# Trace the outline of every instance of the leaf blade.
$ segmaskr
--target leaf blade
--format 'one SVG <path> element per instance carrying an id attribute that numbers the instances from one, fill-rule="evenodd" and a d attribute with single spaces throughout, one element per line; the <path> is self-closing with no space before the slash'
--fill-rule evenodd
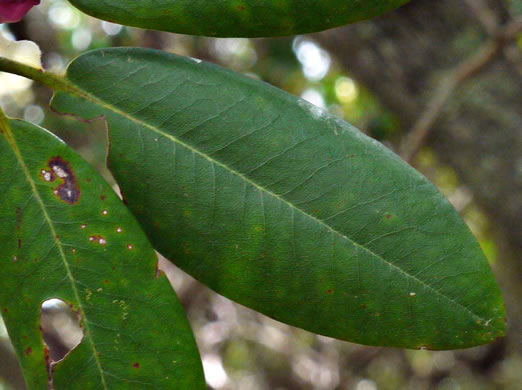
<path id="1" fill-rule="evenodd" d="M 319 31 L 370 18 L 377 16 L 403 5 L 410 0 L 369 0 L 363 2 L 352 0 L 334 0 L 318 2 L 314 0 L 287 0 L 283 1 L 265 0 L 230 0 L 219 2 L 208 0 L 197 1 L 191 0 L 144 0 L 134 1 L 112 0 L 101 2 L 94 0 L 69 0 L 73 5 L 89 15 L 121 24 L 144 28 L 187 34 L 226 37 L 263 37 L 301 34 Z"/>
<path id="2" fill-rule="evenodd" d="M 157 249 L 176 264 L 223 295 L 280 320 L 325 335 L 364 344 L 436 349 L 468 347 L 490 341 L 504 332 L 502 297 L 481 250 L 460 217 L 438 191 L 423 177 L 387 149 L 336 118 L 281 91 L 217 67 L 151 51 L 135 49 L 114 49 L 88 53 L 72 63 L 66 77 L 86 93 L 94 104 L 79 106 L 63 93 L 56 96 L 53 105 L 60 110 L 90 118 L 104 114 L 109 124 L 111 143 L 110 164 L 129 204 Z M 454 330 L 440 325 L 451 318 Z"/>
<path id="3" fill-rule="evenodd" d="M 0 239 L 7 252 L 3 266 L 0 302 L 9 333 L 22 364 L 30 388 L 48 388 L 48 380 L 52 380 L 55 389 L 70 388 L 72 383 L 83 388 L 132 388 L 140 380 L 143 386 L 162 388 L 174 385 L 184 389 L 203 388 L 201 364 L 190 327 L 182 309 L 164 275 L 156 275 L 154 252 L 133 218 L 102 178 L 86 163 L 62 142 L 42 129 L 22 121 L 11 120 L 0 138 L 2 160 L 0 187 L 6 190 L 0 195 L 2 205 Z M 51 298 L 59 298 L 69 303 L 80 316 L 84 334 L 83 342 L 61 361 L 52 364 L 52 370 L 48 372 L 46 354 L 40 331 L 40 303 Z M 173 362 L 182 360 L 186 367 L 179 369 Z M 12 300 L 18 293 L 24 300 Z"/>

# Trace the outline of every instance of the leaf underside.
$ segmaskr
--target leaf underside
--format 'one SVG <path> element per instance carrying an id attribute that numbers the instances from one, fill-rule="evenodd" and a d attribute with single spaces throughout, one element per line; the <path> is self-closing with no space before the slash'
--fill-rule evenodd
<path id="1" fill-rule="evenodd" d="M 85 95 L 82 99 L 58 92 L 52 103 L 57 110 L 91 119 L 103 115 L 109 126 L 110 145 L 109 164 L 128 204 L 156 248 L 177 265 L 219 293 L 278 320 L 330 337 L 371 345 L 437 349 L 463 348 L 487 343 L 504 334 L 504 308 L 501 294 L 483 253 L 459 215 L 429 181 L 386 148 L 344 122 L 314 106 L 270 86 L 213 65 L 150 50 L 138 49 L 108 49 L 88 53 L 73 61 L 67 72 L 67 80 Z"/>
<path id="2" fill-rule="evenodd" d="M 188 322 L 181 306 L 165 276 L 156 270 L 157 258 L 146 237 L 132 215 L 108 185 L 94 169 L 61 141 L 43 129 L 22 121 L 10 120 L 8 129 L 0 130 L 0 239 L 2 249 L 2 260 L 0 308 L 10 336 L 21 362 L 27 383 L 30 389 L 185 389 L 204 389 L 205 385 L 198 351 Z M 56 297 L 69 304 L 79 317 L 84 335 L 82 342 L 60 362 L 51 362 L 42 340 L 40 324 L 40 309 L 42 302 Z"/>
<path id="3" fill-rule="evenodd" d="M 278 0 L 110 0 L 68 0 L 75 6 L 84 12 L 95 17 L 126 25 L 150 29 L 195 35 L 230 37 L 263 37 L 301 34 L 319 31 L 374 17 L 394 9 L 408 2 L 408 0 Z"/>

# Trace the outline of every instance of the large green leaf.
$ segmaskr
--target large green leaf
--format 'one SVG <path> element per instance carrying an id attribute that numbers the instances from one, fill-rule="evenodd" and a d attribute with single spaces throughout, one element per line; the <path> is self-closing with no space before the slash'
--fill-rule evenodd
<path id="1" fill-rule="evenodd" d="M 155 51 L 139 49 L 107 49 L 88 53 L 75 60 L 68 68 L 66 79 L 82 98 L 58 92 L 53 101 L 55 109 L 89 118 L 104 115 L 108 123 L 110 140 L 110 166 L 123 191 L 125 200 L 158 250 L 182 268 L 218 292 L 238 302 L 284 322 L 331 337 L 373 345 L 439 349 L 467 347 L 489 342 L 504 334 L 504 312 L 502 296 L 478 244 L 458 214 L 429 181 L 385 147 L 322 110 L 273 87 L 213 65 Z"/>
<path id="2" fill-rule="evenodd" d="M 407 3 L 410 0 L 239 0 L 78 0 L 68 0 L 75 6 L 86 13 L 98 18 L 131 26 L 193 35 L 251 37 L 292 35 L 319 31 L 377 16 Z"/>
<path id="3" fill-rule="evenodd" d="M 0 306 L 11 339 L 19 356 L 29 389 L 205 389 L 199 354 L 190 327 L 183 310 L 164 274 L 157 271 L 157 258 L 148 241 L 132 215 L 97 172 L 65 144 L 43 129 L 22 121 L 12 120 L 0 124 L 0 242 L 2 248 Z M 68 303 L 81 319 L 84 336 L 82 342 L 60 362 L 49 362 L 40 327 L 40 308 L 43 300 L 58 298 Z"/>

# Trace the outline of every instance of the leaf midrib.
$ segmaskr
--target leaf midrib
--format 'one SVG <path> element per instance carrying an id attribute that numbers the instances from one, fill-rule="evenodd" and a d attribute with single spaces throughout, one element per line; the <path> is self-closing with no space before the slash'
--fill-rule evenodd
<path id="1" fill-rule="evenodd" d="M 431 286 L 422 280 L 417 278 L 373 251 L 338 231 L 321 220 L 301 209 L 284 198 L 261 186 L 252 180 L 221 162 L 209 156 L 187 143 L 172 135 L 167 133 L 153 125 L 141 120 L 83 89 L 68 78 L 63 79 L 74 90 L 77 95 L 119 115 L 126 119 L 152 131 L 162 136 L 200 156 L 212 163 L 221 167 L 240 178 L 249 184 L 286 204 L 287 206 L 312 220 L 343 239 L 347 240 L 357 247 L 365 251 L 375 257 L 388 266 L 395 269 L 400 273 L 413 280 L 429 290 L 470 314 L 472 318 L 482 321 L 486 321 L 489 326 L 499 331 L 501 330 L 490 324 L 490 320 L 486 320 L 472 311 L 467 307 L 445 294 Z"/>
<path id="2" fill-rule="evenodd" d="M 7 140 L 11 147 L 18 161 L 24 172 L 26 179 L 29 184 L 34 195 L 41 209 L 45 219 L 50 229 L 52 235 L 57 247 L 65 269 L 67 276 L 70 281 L 74 296 L 78 304 L 78 308 L 85 319 L 84 324 L 86 337 L 92 349 L 96 364 L 100 373 L 101 380 L 104 390 L 108 390 L 103 370 L 92 336 L 89 326 L 89 322 L 87 318 L 81 302 L 80 295 L 76 287 L 75 280 L 70 270 L 68 262 L 60 240 L 58 237 L 54 224 L 47 211 L 45 204 L 40 196 L 35 183 L 26 165 L 17 143 L 16 139 L 10 127 L 9 122 L 5 126 Z"/>

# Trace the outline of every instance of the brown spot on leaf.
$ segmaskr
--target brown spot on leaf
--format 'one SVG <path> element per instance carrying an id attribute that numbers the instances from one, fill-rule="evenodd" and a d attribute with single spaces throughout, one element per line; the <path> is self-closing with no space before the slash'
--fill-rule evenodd
<path id="1" fill-rule="evenodd" d="M 133 367 L 137 369 L 141 368 L 140 367 L 140 366 L 139 362 L 137 362 L 133 364 Z"/>
<path id="2" fill-rule="evenodd" d="M 18 248 L 21 249 L 22 247 L 22 241 L 20 237 L 21 235 L 21 227 L 23 220 L 23 216 L 22 209 L 18 207 L 16 210 L 17 229 L 18 243 Z"/>
<path id="3" fill-rule="evenodd" d="M 28 356 L 30 356 L 31 355 L 33 351 L 32 347 L 28 347 L 25 351 L 25 355 Z"/>
<path id="4" fill-rule="evenodd" d="M 327 292 L 329 294 L 333 294 L 334 292 L 334 290 L 332 289 L 328 289 Z"/>
<path id="5" fill-rule="evenodd" d="M 80 195 L 80 187 L 74 172 L 69 163 L 59 156 L 49 159 L 48 165 L 52 172 L 61 182 L 60 186 L 55 189 L 54 192 L 60 199 L 70 204 L 75 204 L 79 201 Z"/>
<path id="6" fill-rule="evenodd" d="M 104 201 L 106 200 L 107 196 L 104 194 L 103 193 L 100 197 L 101 200 Z"/>
<path id="7" fill-rule="evenodd" d="M 7 313 L 9 311 L 7 310 L 9 309 L 5 308 L 3 309 L 4 313 Z"/>
<path id="8" fill-rule="evenodd" d="M 110 283 L 109 280 L 105 280 L 104 282 L 105 284 L 109 284 Z"/>
<path id="9" fill-rule="evenodd" d="M 17 226 L 17 230 L 20 230 L 23 218 L 23 213 L 21 208 L 17 207 L 16 212 Z"/>
<path id="10" fill-rule="evenodd" d="M 50 356 L 50 350 L 44 344 L 44 358 L 48 373 L 48 388 L 50 389 L 54 389 L 54 365 L 52 360 Z"/>
<path id="11" fill-rule="evenodd" d="M 390 214 L 386 215 L 387 220 L 388 219 L 391 219 L 393 217 L 391 216 L 393 215 Z"/>
<path id="12" fill-rule="evenodd" d="M 241 11 L 245 10 L 245 6 L 241 5 L 240 5 L 237 7 L 239 11 Z"/>

